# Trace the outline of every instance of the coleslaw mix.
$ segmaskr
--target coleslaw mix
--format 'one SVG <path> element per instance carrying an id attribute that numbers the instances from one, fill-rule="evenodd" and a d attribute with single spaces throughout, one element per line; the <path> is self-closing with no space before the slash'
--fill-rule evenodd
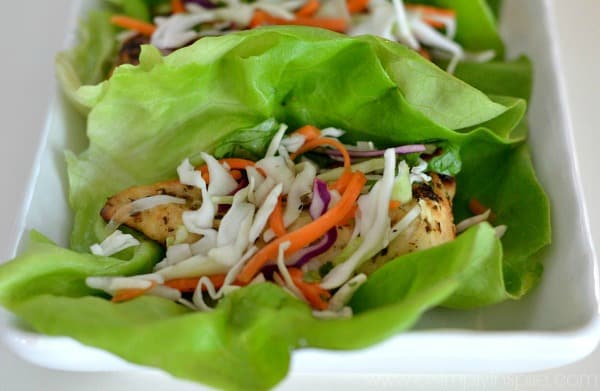
<path id="1" fill-rule="evenodd" d="M 57 73 L 66 96 L 86 118 L 89 144 L 84 152 L 65 152 L 73 220 L 70 248 L 62 248 L 33 230 L 26 251 L 0 267 L 0 303 L 38 332 L 69 337 L 113 353 L 133 363 L 160 368 L 175 376 L 226 389 L 268 389 L 287 376 L 292 350 L 308 347 L 342 350 L 365 348 L 412 327 L 423 313 L 437 307 L 472 309 L 522 297 L 538 283 L 543 268 L 536 253 L 551 242 L 549 202 L 535 175 L 527 143 L 526 110 L 531 88 L 531 66 L 525 57 L 506 62 L 491 7 L 484 0 L 372 1 L 277 1 L 237 2 L 136 0 L 110 0 L 104 10 L 93 11 L 81 27 L 79 45 L 57 57 Z M 384 29 L 384 37 L 351 34 L 365 25 Z M 345 35 L 327 29 L 343 21 Z"/>
<path id="2" fill-rule="evenodd" d="M 239 158 L 226 158 L 219 161 L 209 154 L 200 154 L 205 164 L 196 171 L 187 158 L 178 168 L 178 181 L 131 188 L 125 191 L 125 199 L 111 198 L 102 213 L 112 233 L 101 243 L 90 246 L 93 254 L 109 257 L 127 248 L 141 245 L 137 239 L 116 229 L 122 224 L 141 231 L 166 245 L 166 257 L 154 267 L 154 273 L 128 277 L 90 277 L 85 281 L 90 288 L 102 290 L 113 296 L 114 303 L 129 300 L 144 294 L 157 295 L 197 310 L 212 310 L 205 300 L 215 302 L 242 286 L 258 282 L 272 281 L 313 308 L 315 316 L 350 316 L 353 310 L 346 305 L 367 276 L 388 261 L 406 253 L 444 243 L 455 238 L 451 207 L 455 181 L 448 174 L 457 175 L 458 157 L 433 145 L 408 145 L 377 151 L 371 142 L 360 142 L 355 146 L 344 145 L 337 139 L 345 133 L 332 127 L 322 130 L 306 125 L 285 138 L 286 125 L 281 125 L 270 142 L 264 157 L 256 162 Z M 315 149 L 326 155 L 322 168 L 306 157 L 297 163 L 299 155 Z M 459 233 L 490 217 L 490 210 L 457 225 Z M 161 234 L 154 231 L 161 221 L 182 221 Z M 162 205 L 189 203 L 200 203 L 200 207 L 155 209 Z M 200 190 L 200 194 L 177 197 L 175 193 L 185 193 L 186 186 Z M 419 156 L 429 150 L 428 163 Z M 412 167 L 404 160 L 397 161 L 397 155 L 407 157 Z M 500 237 L 507 226 L 499 226 Z M 370 259 L 373 265 L 361 268 Z"/>

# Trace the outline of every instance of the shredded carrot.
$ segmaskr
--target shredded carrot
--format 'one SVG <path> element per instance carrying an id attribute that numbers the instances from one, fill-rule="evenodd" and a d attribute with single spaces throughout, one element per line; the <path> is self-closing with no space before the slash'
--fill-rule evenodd
<path id="1" fill-rule="evenodd" d="M 233 178 L 237 181 L 241 179 L 243 175 L 241 171 L 239 170 L 231 170 L 230 173 Z"/>
<path id="2" fill-rule="evenodd" d="M 185 13 L 186 11 L 185 5 L 184 4 L 182 0 L 171 0 L 171 7 L 172 11 L 174 14 Z"/>
<path id="3" fill-rule="evenodd" d="M 157 285 L 155 282 L 152 282 L 149 288 L 141 289 L 127 289 L 119 291 L 115 294 L 111 300 L 114 303 L 118 303 L 131 300 L 138 297 L 143 295 Z"/>
<path id="4" fill-rule="evenodd" d="M 422 18 L 424 22 L 431 26 L 432 27 L 440 29 L 446 27 L 446 25 L 441 21 L 440 20 L 425 16 L 425 17 Z"/>
<path id="5" fill-rule="evenodd" d="M 112 24 L 122 28 L 136 31 L 141 34 L 148 36 L 152 36 L 156 29 L 155 25 L 142 21 L 127 16 L 121 15 L 115 15 L 111 17 L 111 22 Z"/>
<path id="6" fill-rule="evenodd" d="M 306 141 L 311 141 L 320 137 L 321 137 L 321 132 L 318 128 L 311 125 L 306 125 L 296 130 L 294 133 L 298 133 L 304 137 Z"/>
<path id="7" fill-rule="evenodd" d="M 359 13 L 363 11 L 367 8 L 369 1 L 370 0 L 347 0 L 346 5 L 347 3 L 347 8 L 350 13 Z"/>
<path id="8" fill-rule="evenodd" d="M 255 28 L 267 23 L 269 16 L 270 15 L 265 12 L 260 10 L 256 10 L 254 13 L 252 18 L 249 24 L 249 28 Z"/>
<path id="9" fill-rule="evenodd" d="M 343 194 L 348 185 L 349 182 L 352 177 L 352 171 L 350 170 L 344 170 L 344 172 L 340 178 L 329 187 L 333 190 L 337 190 L 340 194 Z"/>
<path id="10" fill-rule="evenodd" d="M 431 16 L 452 17 L 456 17 L 456 11 L 454 10 L 425 5 L 405 4 L 406 9 L 416 12 L 420 12 L 424 17 Z"/>
<path id="11" fill-rule="evenodd" d="M 331 296 L 330 292 L 320 287 L 319 283 L 309 283 L 303 280 L 303 273 L 300 269 L 294 268 L 288 268 L 288 271 L 294 283 L 313 308 L 320 310 L 326 310 L 328 307 L 328 300 Z"/>
<path id="12" fill-rule="evenodd" d="M 236 158 L 227 158 L 223 159 L 220 159 L 218 163 L 225 164 L 231 169 L 244 169 L 248 167 L 249 166 L 254 166 L 255 162 L 246 159 Z M 205 170 L 208 172 L 208 166 L 204 165 L 198 168 L 202 171 Z"/>
<path id="13" fill-rule="evenodd" d="M 424 5 L 415 5 L 407 4 L 406 7 L 408 9 L 420 13 L 423 21 L 431 26 L 435 28 L 444 28 L 445 24 L 438 18 L 453 18 L 456 16 L 456 12 L 451 9 L 447 9 Z"/>
<path id="14" fill-rule="evenodd" d="M 314 15 L 318 10 L 320 6 L 319 0 L 309 0 L 297 11 L 296 11 L 295 15 L 299 17 L 310 17 Z"/>
<path id="15" fill-rule="evenodd" d="M 342 143 L 335 139 L 322 137 L 306 142 L 298 151 L 291 155 L 291 159 L 294 160 L 300 155 L 321 146 L 328 145 L 334 147 L 340 151 L 343 157 L 344 161 L 344 167 L 347 171 L 351 169 L 351 161 L 350 156 L 348 152 Z"/>
<path id="16" fill-rule="evenodd" d="M 297 17 L 289 21 L 282 18 L 274 18 L 274 20 L 271 20 L 272 24 L 283 25 L 298 25 L 303 26 L 316 27 L 326 29 L 337 32 L 343 33 L 347 31 L 348 25 L 347 21 L 341 18 L 309 17 Z"/>
<path id="17" fill-rule="evenodd" d="M 291 155 L 291 159 L 294 160 L 300 155 L 321 146 L 326 145 L 334 147 L 340 151 L 343 157 L 345 172 L 331 187 L 337 190 L 341 193 L 343 192 L 344 185 L 346 181 L 349 181 L 351 174 L 351 160 L 348 151 L 342 143 L 335 139 L 322 137 L 308 141 L 295 153 Z"/>
<path id="18" fill-rule="evenodd" d="M 389 202 L 389 209 L 391 210 L 399 208 L 402 204 L 401 202 L 396 200 L 393 200 Z"/>
<path id="19" fill-rule="evenodd" d="M 219 162 L 221 164 L 226 164 L 229 168 L 231 170 L 231 174 L 234 179 L 239 180 L 241 177 L 241 172 L 235 170 L 242 170 L 250 166 L 255 166 L 255 162 L 249 160 L 237 158 L 226 158 L 224 159 L 220 159 Z M 209 167 L 205 164 L 196 169 L 201 172 L 203 178 L 208 184 L 210 181 L 210 177 L 208 168 Z M 258 170 L 261 174 L 266 175 L 262 169 L 258 168 Z"/>
<path id="20" fill-rule="evenodd" d="M 269 225 L 272 231 L 279 237 L 283 236 L 287 234 L 284 224 L 283 219 L 283 210 L 282 199 L 280 196 L 276 206 L 269 218 Z"/>
<path id="21" fill-rule="evenodd" d="M 190 278 L 186 278 L 176 279 L 170 280 L 165 282 L 164 285 L 171 288 L 176 289 L 184 293 L 195 292 L 196 288 L 201 277 L 194 277 Z M 215 274 L 217 275 L 207 276 L 214 286 L 216 288 L 220 288 L 224 283 L 226 275 L 224 274 Z M 205 289 L 205 287 L 202 288 Z"/>
<path id="22" fill-rule="evenodd" d="M 346 215 L 356 202 L 366 181 L 366 177 L 361 172 L 355 172 L 345 192 L 340 201 L 319 218 L 304 226 L 294 231 L 272 241 L 265 246 L 254 255 L 244 267 L 238 276 L 238 280 L 244 283 L 249 283 L 252 279 L 268 261 L 277 259 L 280 244 L 290 241 L 290 245 L 286 252 L 287 255 L 299 250 L 323 236 L 332 228 L 336 226 Z"/>
<path id="23" fill-rule="evenodd" d="M 338 32 L 346 32 L 348 25 L 346 20 L 341 18 L 322 18 L 302 16 L 297 16 L 292 19 L 279 18 L 271 15 L 263 11 L 256 10 L 248 27 L 253 28 L 263 25 L 298 25 L 322 28 Z"/>

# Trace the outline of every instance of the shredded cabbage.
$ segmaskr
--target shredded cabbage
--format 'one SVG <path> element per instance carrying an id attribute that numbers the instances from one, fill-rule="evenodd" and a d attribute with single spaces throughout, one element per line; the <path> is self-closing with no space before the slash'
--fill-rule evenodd
<path id="1" fill-rule="evenodd" d="M 100 256 L 110 256 L 115 254 L 128 248 L 140 245 L 140 242 L 131 235 L 122 233 L 120 230 L 116 230 L 99 244 L 95 244 L 90 247 L 92 254 Z"/>
<path id="2" fill-rule="evenodd" d="M 363 238 L 361 245 L 351 257 L 343 263 L 335 266 L 333 270 L 324 277 L 321 286 L 326 289 L 333 289 L 338 287 L 348 280 L 354 271 L 359 266 L 366 260 L 388 245 L 389 241 L 389 235 L 390 219 L 387 206 L 390 202 L 394 181 L 395 174 L 396 156 L 394 149 L 387 149 L 384 155 L 385 165 L 383 179 L 375 184 L 368 196 L 359 198 L 359 210 L 361 218 L 360 236 Z M 361 202 L 361 198 L 366 201 Z"/>
<path id="3" fill-rule="evenodd" d="M 287 203 L 284 211 L 283 222 L 285 227 L 289 227 L 300 215 L 302 211 L 302 197 L 308 194 L 311 194 L 314 180 L 317 173 L 317 168 L 311 163 L 306 162 L 298 165 L 297 168 L 301 170 L 294 180 L 290 188 L 287 198 Z"/>

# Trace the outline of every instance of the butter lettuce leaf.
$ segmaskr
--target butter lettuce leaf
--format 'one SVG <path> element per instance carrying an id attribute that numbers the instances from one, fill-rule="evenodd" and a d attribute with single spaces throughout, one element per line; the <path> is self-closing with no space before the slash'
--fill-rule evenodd
<path id="1" fill-rule="evenodd" d="M 458 65 L 455 71 L 454 75 L 489 95 L 509 96 L 523 99 L 529 102 L 531 95 L 533 80 L 533 72 L 532 65 L 529 59 L 525 56 L 521 56 L 516 59 L 502 62 L 496 61 L 485 63 L 475 63 L 463 62 Z M 445 62 L 440 65 L 445 68 Z"/>
<path id="2" fill-rule="evenodd" d="M 98 211 L 107 198 L 119 190 L 135 184 L 150 183 L 175 176 L 175 169 L 184 158 L 196 156 L 200 151 L 213 151 L 242 129 L 249 129 L 272 118 L 293 128 L 308 124 L 339 127 L 347 130 L 347 141 L 371 140 L 379 144 L 399 143 L 452 138 L 455 130 L 487 123 L 496 133 L 505 133 L 504 125 L 494 130 L 492 120 L 510 111 L 511 107 L 495 102 L 479 91 L 451 76 L 407 48 L 375 37 L 351 38 L 323 30 L 298 27 L 280 27 L 259 29 L 215 38 L 206 38 L 163 59 L 150 47 L 144 47 L 140 67 L 122 66 L 117 69 L 109 81 L 82 90 L 93 108 L 88 119 L 89 150 L 77 158 L 69 157 L 70 199 L 76 215 L 71 245 L 81 252 L 100 239 L 90 228 L 99 225 Z"/>
<path id="3" fill-rule="evenodd" d="M 97 297 L 68 298 L 70 290 L 60 291 L 60 286 L 50 294 L 41 294 L 21 302 L 13 310 L 37 331 L 51 335 L 68 335 L 86 344 L 108 350 L 134 363 L 161 368 L 176 376 L 205 383 L 222 389 L 255 390 L 269 389 L 284 378 L 289 368 L 291 349 L 309 347 L 347 350 L 370 346 L 410 327 L 424 311 L 440 303 L 453 293 L 494 254 L 499 245 L 493 231 L 488 225 L 483 224 L 470 230 L 455 241 L 433 249 L 403 257 L 391 267 L 376 273 L 357 293 L 352 304 L 357 313 L 352 319 L 320 320 L 313 317 L 309 307 L 273 284 L 265 283 L 240 289 L 221 301 L 215 311 L 208 313 L 196 313 L 180 305 L 156 297 L 144 297 L 118 305 Z"/>
<path id="4" fill-rule="evenodd" d="M 151 241 L 147 240 L 137 247 L 131 258 L 123 260 L 112 257 L 102 257 L 83 253 L 79 253 L 59 247 L 37 232 L 33 231 L 30 235 L 28 249 L 14 260 L 0 266 L 0 303 L 7 308 L 12 308 L 21 302 L 33 297 L 43 294 L 53 294 L 70 297 L 78 297 L 100 293 L 89 288 L 85 283 L 85 279 L 90 276 L 125 276 L 151 272 L 154 266 L 163 257 L 163 251 L 159 245 Z"/>
<path id="5" fill-rule="evenodd" d="M 154 48 L 145 47 L 140 66 L 121 66 L 107 82 L 81 90 L 91 111 L 88 117 L 89 148 L 80 155 L 67 154 L 71 203 L 75 216 L 70 250 L 61 249 L 43 239 L 32 242 L 30 250 L 0 268 L 0 301 L 41 333 L 70 336 L 84 343 L 105 349 L 135 363 L 161 368 L 174 375 L 228 389 L 267 389 L 278 383 L 288 371 L 291 350 L 307 346 L 331 349 L 356 349 L 374 344 L 411 327 L 423 312 L 432 307 L 472 308 L 520 297 L 535 285 L 543 267 L 533 255 L 550 241 L 549 202 L 533 170 L 522 127 L 526 101 L 518 98 L 486 95 L 401 46 L 373 37 L 350 38 L 322 30 L 297 27 L 262 28 L 216 38 L 206 38 L 163 59 Z M 146 273 L 162 255 L 156 245 L 147 242 L 127 260 L 86 255 L 90 245 L 104 238 L 104 223 L 98 214 L 108 197 L 127 187 L 175 177 L 179 162 L 202 152 L 250 150 L 259 155 L 265 147 L 261 139 L 246 138 L 252 128 L 270 133 L 277 123 L 288 123 L 291 129 L 308 124 L 347 129 L 346 141 L 371 140 L 383 147 L 407 143 L 435 141 L 455 146 L 463 165 L 458 176 L 454 210 L 457 222 L 468 215 L 468 201 L 474 197 L 495 211 L 495 224 L 507 224 L 508 230 L 501 242 L 487 223 L 476 225 L 448 244 L 396 258 L 371 276 L 351 300 L 355 318 L 325 321 L 314 318 L 307 306 L 270 283 L 243 288 L 229 295 L 212 313 L 193 313 L 181 306 L 157 298 L 143 297 L 124 304 L 113 304 L 91 292 L 83 283 L 86 276 Z"/>

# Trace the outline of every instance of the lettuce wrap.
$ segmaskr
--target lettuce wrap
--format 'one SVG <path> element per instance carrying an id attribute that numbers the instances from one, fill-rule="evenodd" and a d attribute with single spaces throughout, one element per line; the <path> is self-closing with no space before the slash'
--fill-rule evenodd
<path id="1" fill-rule="evenodd" d="M 537 284 L 543 267 L 534 255 L 550 242 L 549 202 L 533 171 L 523 121 L 526 103 L 521 97 L 490 96 L 453 77 L 405 47 L 374 37 L 350 38 L 322 30 L 299 27 L 268 28 L 204 39 L 165 58 L 153 47 L 144 47 L 139 66 L 120 66 L 108 81 L 78 90 L 77 99 L 90 110 L 87 129 L 89 148 L 78 156 L 67 152 L 71 205 L 75 216 L 70 249 L 62 249 L 33 232 L 28 250 L 0 268 L 0 303 L 40 333 L 72 337 L 87 345 L 102 348 L 137 364 L 160 368 L 175 376 L 226 389 L 269 389 L 283 379 L 288 371 L 291 351 L 307 347 L 345 350 L 367 347 L 410 328 L 425 310 L 438 306 L 468 309 L 519 298 Z M 294 127 L 311 124 L 321 127 L 332 126 L 347 130 L 346 141 L 371 140 L 382 147 L 414 142 L 444 141 L 459 147 L 463 170 L 458 174 L 454 211 L 457 221 L 469 216 L 467 202 L 474 197 L 493 208 L 497 223 L 510 227 L 501 241 L 487 222 L 474 226 L 450 243 L 399 257 L 375 272 L 357 291 L 350 304 L 356 315 L 351 319 L 317 320 L 306 305 L 271 283 L 263 283 L 239 289 L 221 301 L 213 312 L 199 313 L 157 297 L 143 297 L 118 305 L 85 285 L 87 275 L 133 275 L 147 272 L 163 255 L 160 247 L 141 237 L 142 246 L 107 258 L 88 254 L 90 246 L 104 238 L 104 222 L 98 214 L 107 197 L 126 187 L 176 177 L 175 168 L 186 157 L 194 158 L 201 151 L 226 153 L 240 143 L 264 154 L 261 132 L 270 132 L 260 125 L 271 119 Z M 257 134 L 256 138 L 240 137 L 237 144 L 230 141 L 241 134 Z"/>
<path id="2" fill-rule="evenodd" d="M 86 19 L 81 21 L 78 44 L 71 49 L 58 54 L 56 61 L 57 75 L 62 88 L 70 99 L 83 113 L 87 115 L 87 110 L 75 93 L 81 85 L 93 85 L 107 79 L 118 62 L 118 54 L 123 46 L 136 46 L 140 44 L 126 45 L 124 41 L 135 32 L 115 26 L 111 21 L 111 17 L 120 15 L 135 19 L 144 23 L 152 23 L 155 17 L 163 17 L 171 12 L 171 2 L 167 0 L 105 0 L 99 2 L 101 6 L 98 10 L 90 12 Z M 491 51 L 495 66 L 484 68 L 488 86 L 503 86 L 505 71 L 511 72 L 515 69 L 509 66 L 507 70 L 503 65 L 505 48 L 499 33 L 494 13 L 499 11 L 500 1 L 472 0 L 406 0 L 406 5 L 423 5 L 452 10 L 456 16 L 454 22 L 456 31 L 452 39 L 462 48 L 470 53 Z M 469 65 L 456 73 L 458 77 L 470 83 L 473 78 L 470 73 L 481 74 L 479 65 L 486 65 L 487 61 L 482 64 L 474 62 L 460 62 Z M 446 69 L 450 62 L 441 60 L 437 64 Z M 327 13 L 326 17 L 341 17 L 339 15 Z M 380 30 L 370 34 L 384 34 Z M 515 94 L 503 94 L 499 95 L 522 96 Z M 509 80 L 509 86 L 517 82 Z M 203 4 L 210 4 L 210 0 L 206 0 Z M 185 1 L 184 3 L 199 3 L 192 1 Z M 353 20 L 360 20 L 361 16 L 360 15 Z M 169 48 L 164 51 L 169 52 L 173 49 Z M 221 6 L 229 3 L 221 2 Z M 202 28 L 196 25 L 195 29 Z M 223 33 L 228 32 L 227 27 Z M 379 21 L 375 25 L 383 23 Z"/>

